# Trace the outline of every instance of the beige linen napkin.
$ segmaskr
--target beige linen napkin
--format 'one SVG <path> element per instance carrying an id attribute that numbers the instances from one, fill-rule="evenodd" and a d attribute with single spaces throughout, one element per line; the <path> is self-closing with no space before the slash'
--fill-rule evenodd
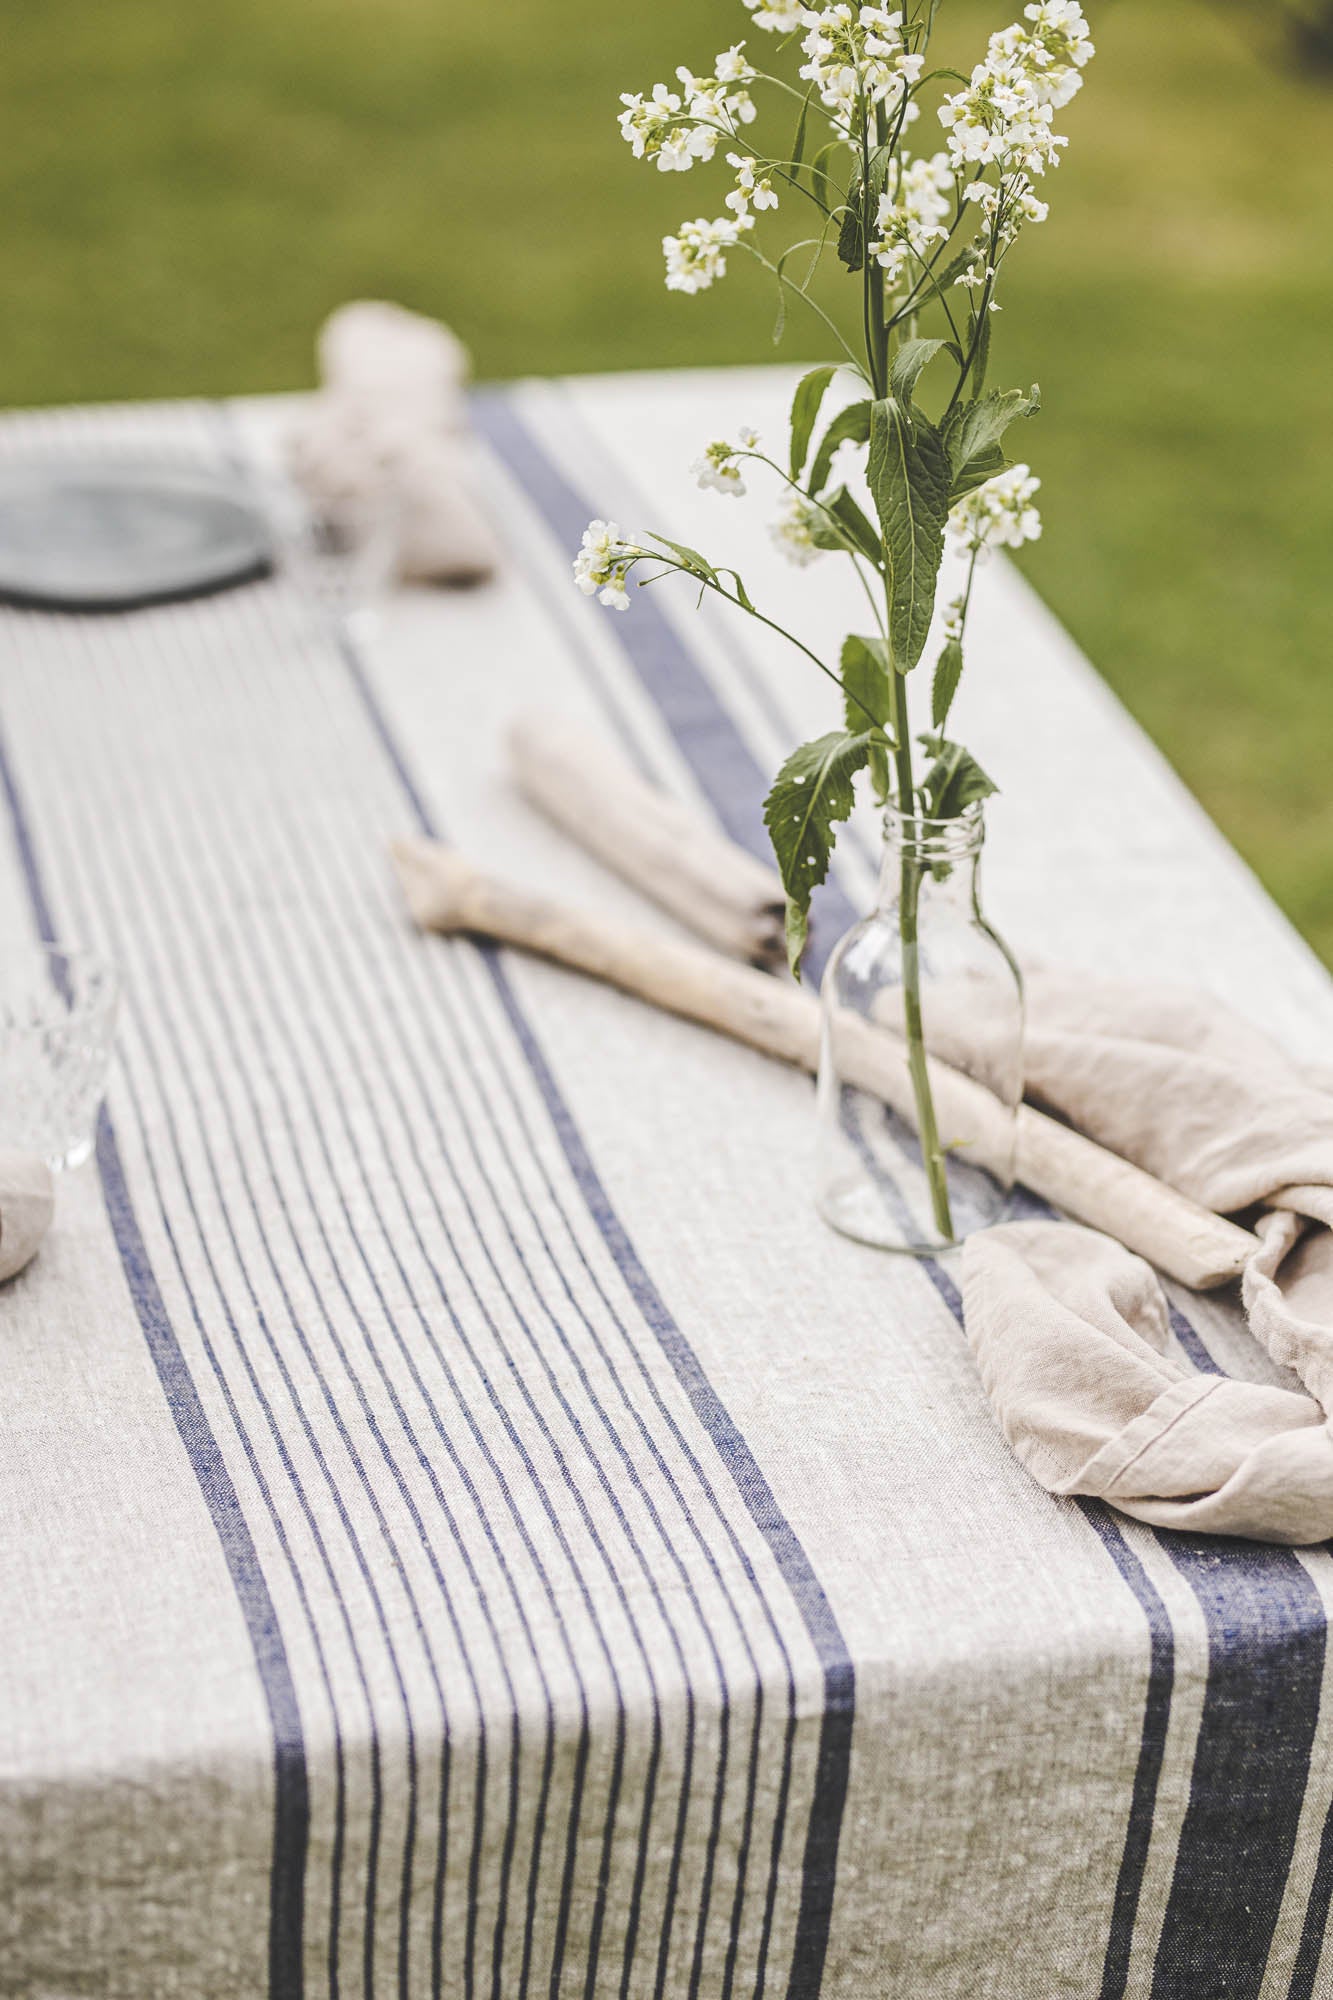
<path id="1" fill-rule="evenodd" d="M 495 538 L 468 485 L 464 386 L 470 365 L 466 349 L 444 325 L 386 302 L 355 301 L 335 311 L 321 329 L 317 347 L 323 387 L 292 434 L 289 451 L 293 472 L 309 499 L 332 516 L 378 497 L 392 512 L 398 544 L 398 573 L 406 580 L 460 584 L 485 580 L 498 564 Z"/>
<path id="2" fill-rule="evenodd" d="M 1171 1355 L 1166 1302 L 1151 1268 L 1109 1239 L 1066 1224 L 1006 1224 L 970 1240 L 963 1257 L 966 1332 L 1006 1437 L 1034 1476 L 1054 1492 L 1094 1494 L 1151 1523 L 1302 1544 L 1333 1536 L 1333 1446 L 1325 1416 L 1333 1401 L 1333 1095 L 1305 1078 L 1266 1038 L 1210 998 L 1193 992 L 1039 969 L 1029 977 L 1028 1095 L 1102 1143 L 1220 1214 L 1261 1208 L 1255 1227 L 1261 1242 L 1243 1277 L 1242 1291 L 1251 1329 L 1274 1360 L 1297 1373 L 1308 1394 L 1194 1374 Z"/>

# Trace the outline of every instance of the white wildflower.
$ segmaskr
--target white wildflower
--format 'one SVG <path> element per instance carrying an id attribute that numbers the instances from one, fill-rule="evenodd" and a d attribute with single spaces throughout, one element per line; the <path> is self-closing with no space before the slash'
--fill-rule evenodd
<path id="1" fill-rule="evenodd" d="M 738 438 L 741 445 L 748 450 L 756 449 L 760 442 L 760 434 L 752 427 L 743 425 L 738 428 Z"/>
<path id="2" fill-rule="evenodd" d="M 963 636 L 964 622 L 967 606 L 965 597 L 960 596 L 951 601 L 945 608 L 943 619 L 943 631 L 946 641 L 961 641 Z"/>
<path id="3" fill-rule="evenodd" d="M 751 205 L 758 210 L 775 209 L 778 205 L 778 198 L 767 175 L 756 179 L 757 161 L 752 157 L 728 153 L 728 162 L 736 171 L 736 187 L 725 197 L 725 204 L 739 218 L 748 216 Z"/>
<path id="4" fill-rule="evenodd" d="M 801 493 L 788 490 L 784 495 L 780 517 L 771 525 L 770 532 L 773 542 L 790 562 L 799 567 L 806 567 L 823 552 L 815 542 L 814 532 L 824 518 L 820 510 Z"/>
<path id="5" fill-rule="evenodd" d="M 582 544 L 573 564 L 576 586 L 587 596 L 598 595 L 601 603 L 609 608 L 628 610 L 630 601 L 625 587 L 629 566 L 647 552 L 632 541 L 626 541 L 616 523 L 598 519 L 590 523 L 582 538 Z"/>
<path id="6" fill-rule="evenodd" d="M 718 82 L 724 84 L 745 84 L 754 80 L 756 73 L 744 55 L 744 43 L 735 45 L 716 56 L 714 68 Z"/>
<path id="7" fill-rule="evenodd" d="M 1008 468 L 965 496 L 949 513 L 949 530 L 969 550 L 982 554 L 998 546 L 1017 547 L 1040 538 L 1042 530 L 1040 515 L 1033 501 L 1041 483 L 1024 463 Z"/>
<path id="8" fill-rule="evenodd" d="M 722 217 L 711 221 L 702 217 L 681 224 L 678 235 L 663 237 L 662 246 L 666 261 L 666 289 L 695 294 L 709 287 L 726 272 L 725 251 L 739 242 L 742 231 L 753 226 L 753 217 L 744 215 L 737 217 Z"/>
<path id="9" fill-rule="evenodd" d="M 701 457 L 692 463 L 690 470 L 696 475 L 699 487 L 735 497 L 744 497 L 746 489 L 740 466 L 736 463 L 737 447 L 724 440 L 718 440 L 707 445 Z M 743 444 L 746 433 L 741 434 Z"/>
<path id="10" fill-rule="evenodd" d="M 1025 9 L 1024 20 L 990 36 L 985 60 L 974 69 L 966 88 L 946 98 L 938 114 L 949 135 L 950 153 L 956 167 L 999 165 L 1003 170 L 1038 175 L 1057 164 L 1065 139 L 1053 131 L 1054 112 L 1068 103 L 1081 86 L 1081 70 L 1095 53 L 1078 0 L 1034 0 Z"/>
<path id="11" fill-rule="evenodd" d="M 803 0 L 743 0 L 743 4 L 751 11 L 755 26 L 768 32 L 786 34 L 794 32 L 802 26 L 807 9 Z"/>
<path id="12" fill-rule="evenodd" d="M 640 94 L 621 93 L 621 102 L 626 108 L 619 116 L 619 124 L 622 135 L 631 146 L 636 158 L 652 159 L 660 155 L 664 146 L 672 136 L 674 124 L 681 114 L 683 100 L 663 84 L 657 84 L 648 100 Z"/>
<path id="13" fill-rule="evenodd" d="M 880 6 L 854 6 L 845 3 L 805 10 L 801 20 L 806 29 L 802 47 L 807 59 L 799 75 L 814 84 L 824 105 L 837 120 L 848 123 L 856 116 L 861 100 L 886 107 L 891 117 L 904 108 L 904 97 L 920 78 L 925 56 L 907 49 L 903 13 Z"/>
<path id="14" fill-rule="evenodd" d="M 890 162 L 890 181 L 880 198 L 876 218 L 877 238 L 870 243 L 871 253 L 885 270 L 890 291 L 897 290 L 914 259 L 924 262 L 933 247 L 947 240 L 956 180 L 947 154 L 939 153 L 928 159 Z"/>

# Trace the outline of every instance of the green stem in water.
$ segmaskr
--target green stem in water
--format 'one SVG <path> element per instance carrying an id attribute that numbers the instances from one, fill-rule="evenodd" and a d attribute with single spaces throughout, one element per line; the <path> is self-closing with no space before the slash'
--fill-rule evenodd
<path id="1" fill-rule="evenodd" d="M 903 969 L 904 1026 L 919 1135 L 935 1227 L 946 1245 L 954 1240 L 945 1155 L 941 1144 L 927 1061 L 921 998 L 918 926 L 922 867 L 915 834 L 915 796 L 904 677 L 890 670 L 891 724 L 896 741 L 895 760 L 899 810 L 903 817 L 900 875 L 899 930 Z"/>

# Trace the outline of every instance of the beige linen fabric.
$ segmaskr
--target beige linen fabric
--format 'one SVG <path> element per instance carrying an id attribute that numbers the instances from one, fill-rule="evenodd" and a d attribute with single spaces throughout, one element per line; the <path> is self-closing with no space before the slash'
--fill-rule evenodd
<path id="1" fill-rule="evenodd" d="M 1100 1496 L 1140 1520 L 1307 1546 L 1333 1535 L 1333 1445 L 1326 1418 L 1333 1387 L 1333 1094 L 1306 1079 L 1265 1036 L 1209 997 L 1191 991 L 1040 968 L 1029 979 L 1028 1095 L 1118 1152 L 1220 1214 L 1263 1208 L 1255 1226 L 1261 1242 L 1243 1277 L 1242 1294 L 1251 1329 L 1275 1362 L 1293 1371 L 1308 1393 L 1196 1374 L 1171 1354 L 1167 1302 L 1150 1267 L 1104 1236 L 1048 1222 L 1006 1225 L 970 1242 L 963 1258 L 967 1333 L 1004 1432 L 1027 1468 L 1052 1492 Z"/>

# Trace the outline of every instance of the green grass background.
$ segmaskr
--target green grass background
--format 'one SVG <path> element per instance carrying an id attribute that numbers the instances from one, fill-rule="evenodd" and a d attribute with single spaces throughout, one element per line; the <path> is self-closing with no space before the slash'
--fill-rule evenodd
<path id="1" fill-rule="evenodd" d="M 666 77 L 678 60 L 700 69 L 746 25 L 738 0 L 675 0 L 588 11 L 569 0 L 218 0 L 192 9 L 167 0 L 7 0 L 0 175 L 0 403 L 258 390 L 306 384 L 316 322 L 347 295 L 385 294 L 447 318 L 472 345 L 482 375 L 754 360 L 767 350 L 772 301 L 748 272 L 698 300 L 665 294 L 655 239 L 683 215 L 718 210 L 721 189 L 636 167 L 613 128 L 617 91 Z M 1333 706 L 1327 687 L 1333 628 L 1333 235 L 1329 202 L 1333 85 L 1284 70 L 1250 31 L 1269 12 L 1181 0 L 1088 0 L 1100 54 L 1065 122 L 1073 143 L 1052 187 L 1053 219 L 1026 240 L 996 333 L 993 380 L 1042 383 L 1046 410 L 1023 446 L 1043 478 L 1047 533 L 1023 567 L 1317 948 L 1333 964 Z M 940 28 L 961 59 L 1018 7 L 944 0 Z M 827 339 L 794 321 L 783 354 L 822 359 Z"/>

